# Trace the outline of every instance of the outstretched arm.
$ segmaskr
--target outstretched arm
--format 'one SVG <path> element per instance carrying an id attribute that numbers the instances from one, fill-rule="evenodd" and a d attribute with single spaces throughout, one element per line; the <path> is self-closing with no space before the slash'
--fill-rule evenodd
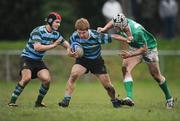
<path id="1" fill-rule="evenodd" d="M 130 43 L 132 41 L 128 39 L 130 38 L 126 38 L 120 35 L 116 34 L 111 34 L 111 38 L 115 39 L 116 40 L 121 41 L 126 43 Z"/>
<path id="2" fill-rule="evenodd" d="M 98 27 L 97 30 L 99 32 L 105 32 L 112 28 L 113 28 L 113 24 L 112 20 L 110 21 L 103 27 Z"/>
<path id="3" fill-rule="evenodd" d="M 38 51 L 46 51 L 54 48 L 59 44 L 61 44 L 59 43 L 63 40 L 61 39 L 62 40 L 59 39 L 57 40 L 53 43 L 49 45 L 43 45 L 39 42 L 35 42 L 33 45 L 35 50 Z"/>
<path id="4" fill-rule="evenodd" d="M 131 57 L 140 55 L 146 52 L 147 52 L 147 47 L 145 44 L 144 46 L 132 52 L 126 51 L 122 51 L 120 54 L 122 57 L 123 58 L 125 59 Z"/>
<path id="5" fill-rule="evenodd" d="M 74 54 L 76 53 L 72 52 L 69 42 L 67 40 L 63 39 L 63 45 L 62 46 L 67 49 L 67 54 L 68 56 L 73 57 L 76 55 Z"/>

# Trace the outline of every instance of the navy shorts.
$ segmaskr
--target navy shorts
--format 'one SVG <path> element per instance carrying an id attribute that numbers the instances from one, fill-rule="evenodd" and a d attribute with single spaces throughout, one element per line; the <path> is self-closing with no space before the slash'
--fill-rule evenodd
<path id="1" fill-rule="evenodd" d="M 48 71 L 48 69 L 45 64 L 42 60 L 37 60 L 26 57 L 22 56 L 24 57 L 21 57 L 21 61 L 20 65 L 21 67 L 20 74 L 21 76 L 21 71 L 24 69 L 30 69 L 32 74 L 31 79 L 33 79 L 37 78 L 37 74 L 40 70 L 45 69 L 47 69 Z"/>
<path id="2" fill-rule="evenodd" d="M 106 65 L 105 67 L 104 61 L 102 57 L 100 57 L 96 59 L 79 58 L 77 58 L 75 64 L 79 64 L 86 68 L 87 69 L 86 73 L 90 72 L 89 71 L 94 74 L 107 74 Z"/>

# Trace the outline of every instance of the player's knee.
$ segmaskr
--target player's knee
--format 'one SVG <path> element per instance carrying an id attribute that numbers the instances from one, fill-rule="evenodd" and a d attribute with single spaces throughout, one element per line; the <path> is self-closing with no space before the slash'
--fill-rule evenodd
<path id="1" fill-rule="evenodd" d="M 51 81 L 49 80 L 47 80 L 43 82 L 45 84 L 43 85 L 49 86 Z"/>
<path id="2" fill-rule="evenodd" d="M 49 76 L 44 76 L 39 79 L 42 80 L 43 84 L 47 86 L 49 86 L 49 85 L 51 81 L 51 77 Z"/>
<path id="3" fill-rule="evenodd" d="M 77 72 L 72 72 L 70 76 L 71 80 L 76 80 L 79 76 Z"/>
<path id="4" fill-rule="evenodd" d="M 19 83 L 23 86 L 27 85 L 30 80 L 31 80 L 31 76 L 23 76 L 20 82 Z"/>
<path id="5" fill-rule="evenodd" d="M 25 75 L 27 76 L 23 76 L 22 79 L 23 82 L 29 82 L 31 79 L 31 75 Z"/>
<path id="6" fill-rule="evenodd" d="M 47 83 L 50 82 L 51 79 L 50 76 L 44 76 L 43 78 L 42 76 L 42 81 L 47 82 Z"/>

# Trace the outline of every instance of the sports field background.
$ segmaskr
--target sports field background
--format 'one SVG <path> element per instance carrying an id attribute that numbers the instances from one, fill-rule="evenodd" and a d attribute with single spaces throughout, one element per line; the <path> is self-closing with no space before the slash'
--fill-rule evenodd
<path id="1" fill-rule="evenodd" d="M 40 81 L 36 80 L 32 80 L 27 86 L 16 103 L 20 106 L 16 108 L 9 108 L 7 105 L 11 94 L 13 90 L 16 85 L 18 80 L 10 80 L 8 81 L 0 80 L 0 121 L 58 121 L 133 121 L 179 121 L 180 119 L 179 112 L 180 114 L 180 88 L 179 74 L 180 56 L 168 56 L 163 59 L 165 63 L 163 68 L 164 72 L 163 73 L 166 77 L 170 88 L 175 99 L 175 108 L 172 110 L 167 110 L 165 107 L 165 103 L 164 96 L 156 82 L 152 78 L 149 74 L 147 68 L 145 64 L 138 65 L 133 71 L 134 79 L 134 96 L 135 106 L 132 108 L 127 107 L 123 107 L 118 109 L 114 109 L 106 92 L 98 81 L 95 77 L 91 75 L 85 76 L 79 79 L 76 84 L 76 88 L 71 101 L 70 107 L 66 108 L 61 108 L 57 105 L 59 101 L 63 98 L 65 86 L 69 75 L 73 60 L 68 57 L 46 57 L 45 60 L 47 62 L 50 69 L 53 77 L 53 81 L 51 85 L 50 89 L 44 101 L 48 106 L 48 108 L 40 109 L 34 108 L 34 102 L 38 94 L 38 90 L 40 85 Z M 118 55 L 116 56 L 104 56 L 110 76 L 119 96 L 119 98 L 123 98 L 125 95 L 124 89 L 122 81 L 121 64 L 121 59 Z M 159 47 L 162 50 L 179 50 L 180 48 L 178 44 L 180 45 L 178 39 L 173 41 L 164 41 L 162 40 L 158 41 Z M 0 44 L 1 50 L 9 50 L 20 49 L 24 47 L 24 43 L 16 42 L 18 43 L 13 43 L 13 46 L 7 42 L 2 42 L 4 43 Z M 106 49 L 118 49 L 119 45 L 115 42 L 111 44 L 102 48 Z M 13 68 L 14 71 L 18 74 L 18 68 Z M 11 60 L 15 59 L 13 56 Z M 3 58 L 1 56 L 1 61 Z"/>
<path id="2" fill-rule="evenodd" d="M 133 121 L 179 121 L 180 117 L 179 112 L 180 114 L 180 103 L 178 99 L 180 99 L 179 88 L 180 82 L 177 80 L 173 81 L 169 81 L 169 85 L 176 100 L 175 104 L 175 108 L 172 110 L 167 110 L 165 107 L 164 97 L 161 92 L 158 86 L 153 81 L 149 80 L 144 81 L 140 82 L 141 81 L 136 81 L 134 85 L 134 95 L 135 105 L 133 108 L 125 107 L 119 108 L 117 109 L 113 108 L 109 98 L 99 82 L 87 83 L 89 82 L 78 82 L 76 85 L 76 89 L 72 98 L 71 103 L 69 107 L 64 109 L 58 106 L 57 104 L 63 97 L 64 90 L 65 86 L 65 83 L 59 82 L 52 83 L 51 87 L 44 101 L 48 106 L 48 108 L 43 108 L 38 109 L 33 107 L 38 91 L 40 83 L 34 80 L 27 86 L 17 102 L 20 106 L 16 108 L 11 108 L 7 106 L 9 100 L 10 94 L 12 90 L 16 84 L 11 82 L 5 83 L 0 82 L 0 93 L 1 91 L 0 100 L 0 108 L 1 106 L 0 115 L 0 121 L 61 121 Z M 124 92 L 122 83 L 118 82 L 115 82 L 114 85 L 117 90 L 117 93 L 120 94 L 120 98 L 124 97 Z"/>

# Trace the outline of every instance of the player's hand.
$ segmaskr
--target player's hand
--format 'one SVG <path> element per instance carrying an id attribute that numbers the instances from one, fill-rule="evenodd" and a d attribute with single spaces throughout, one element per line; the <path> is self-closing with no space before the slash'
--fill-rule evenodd
<path id="1" fill-rule="evenodd" d="M 126 39 L 127 40 L 124 42 L 128 44 L 132 42 L 130 41 L 132 40 Z"/>
<path id="2" fill-rule="evenodd" d="M 55 40 L 53 43 L 53 44 L 55 47 L 60 44 L 61 40 L 57 39 L 59 40 Z"/>
<path id="3" fill-rule="evenodd" d="M 71 48 L 67 48 L 67 55 L 74 58 L 78 58 L 78 56 L 77 52 L 73 52 Z"/>
<path id="4" fill-rule="evenodd" d="M 133 40 L 133 36 L 129 36 L 128 39 L 129 41 Z"/>
<path id="5" fill-rule="evenodd" d="M 97 29 L 97 33 L 98 31 L 100 33 L 105 31 L 105 29 L 101 27 L 98 27 Z"/>
<path id="6" fill-rule="evenodd" d="M 75 53 L 73 52 L 71 48 L 67 48 L 67 55 L 71 57 L 73 57 Z"/>
<path id="7" fill-rule="evenodd" d="M 132 53 L 128 51 L 124 50 L 122 50 L 122 51 L 119 55 L 124 59 L 128 58 L 132 56 Z"/>
<path id="8" fill-rule="evenodd" d="M 129 36 L 127 39 L 127 43 L 129 43 L 133 40 L 133 36 Z"/>

